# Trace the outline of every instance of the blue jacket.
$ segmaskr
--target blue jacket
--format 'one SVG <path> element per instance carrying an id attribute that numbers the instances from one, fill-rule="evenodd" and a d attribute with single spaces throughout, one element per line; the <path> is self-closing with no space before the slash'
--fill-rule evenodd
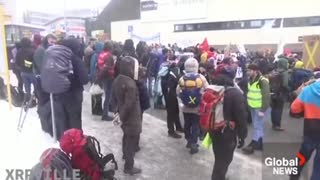
<path id="1" fill-rule="evenodd" d="M 90 80 L 93 81 L 95 80 L 96 72 L 97 63 L 99 55 L 102 52 L 104 45 L 105 44 L 98 42 L 95 45 L 95 51 L 93 55 L 91 56 L 90 65 L 90 70 L 89 77 L 90 75 Z"/>

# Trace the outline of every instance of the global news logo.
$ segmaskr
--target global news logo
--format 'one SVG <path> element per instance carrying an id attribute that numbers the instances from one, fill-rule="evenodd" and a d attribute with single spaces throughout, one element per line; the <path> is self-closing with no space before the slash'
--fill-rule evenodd
<path id="1" fill-rule="evenodd" d="M 272 173 L 275 175 L 298 175 L 299 173 L 299 169 L 298 171 L 299 166 L 303 166 L 305 163 L 305 157 L 300 153 L 298 153 L 296 157 L 292 159 L 288 159 L 284 157 L 280 158 L 272 157 L 266 157 L 264 162 L 267 167 L 271 167 L 272 169 Z"/>

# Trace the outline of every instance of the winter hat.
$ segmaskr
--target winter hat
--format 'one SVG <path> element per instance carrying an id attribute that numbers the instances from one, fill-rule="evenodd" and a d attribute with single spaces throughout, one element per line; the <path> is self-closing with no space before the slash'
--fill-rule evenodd
<path id="1" fill-rule="evenodd" d="M 185 69 L 186 72 L 189 73 L 197 73 L 199 68 L 199 64 L 197 60 L 194 58 L 191 58 L 187 59 L 187 60 L 184 65 Z"/>
<path id="2" fill-rule="evenodd" d="M 295 64 L 294 68 L 299 69 L 300 69 L 304 67 L 304 63 L 301 61 L 297 61 Z"/>

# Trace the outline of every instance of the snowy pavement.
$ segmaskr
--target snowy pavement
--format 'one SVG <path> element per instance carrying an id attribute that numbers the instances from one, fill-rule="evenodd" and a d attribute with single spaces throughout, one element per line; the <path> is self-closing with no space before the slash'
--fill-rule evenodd
<path id="1" fill-rule="evenodd" d="M 143 171 L 141 175 L 129 176 L 123 174 L 123 167 L 121 143 L 122 137 L 122 132 L 120 128 L 115 126 L 110 122 L 106 122 L 100 121 L 101 117 L 91 116 L 91 104 L 89 95 L 84 92 L 83 113 L 83 127 L 86 134 L 95 136 L 100 141 L 102 148 L 102 152 L 106 153 L 113 152 L 115 155 L 119 165 L 119 169 L 116 173 L 116 177 L 120 180 L 207 180 L 211 178 L 211 174 L 214 161 L 214 157 L 211 149 L 205 149 L 201 147 L 199 153 L 194 155 L 190 155 L 188 149 L 185 148 L 186 142 L 184 139 L 173 139 L 168 137 L 167 132 L 167 127 L 165 122 L 148 114 L 144 114 L 143 125 L 143 130 L 140 143 L 141 151 L 136 154 L 135 162 L 137 167 L 141 167 Z M 37 163 L 42 152 L 49 147 L 58 147 L 57 143 L 55 144 L 48 134 L 43 133 L 40 126 L 40 121 L 37 117 L 36 109 L 32 109 L 28 115 L 22 132 L 17 132 L 17 125 L 20 109 L 15 107 L 12 111 L 8 111 L 8 106 L 6 102 L 0 101 L 1 116 L 0 125 L 1 150 L 0 157 L 0 179 L 5 179 L 6 175 L 5 169 L 18 168 L 30 168 Z M 232 180 L 258 180 L 262 179 L 261 161 L 259 158 L 259 154 L 251 157 L 243 155 L 241 151 L 237 150 L 227 175 Z M 264 177 L 265 180 L 270 178 Z M 287 177 L 282 179 L 288 179 Z"/>

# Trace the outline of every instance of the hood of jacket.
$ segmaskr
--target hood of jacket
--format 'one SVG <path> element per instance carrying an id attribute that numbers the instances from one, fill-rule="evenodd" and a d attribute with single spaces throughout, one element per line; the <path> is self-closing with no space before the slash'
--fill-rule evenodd
<path id="1" fill-rule="evenodd" d="M 313 95 L 319 98 L 316 99 L 320 99 L 320 80 L 317 80 L 317 81 L 311 84 L 310 86 L 310 90 Z"/>
<path id="2" fill-rule="evenodd" d="M 125 56 L 127 57 L 122 58 L 120 62 L 119 60 L 119 74 L 129 77 L 134 80 L 138 80 L 139 78 L 139 63 L 137 59 L 129 56 Z"/>
<path id="3" fill-rule="evenodd" d="M 285 58 L 280 58 L 277 62 L 277 69 L 281 71 L 281 70 L 284 71 L 288 70 L 289 64 L 288 65 L 288 60 Z"/>
<path id="4" fill-rule="evenodd" d="M 104 45 L 103 43 L 97 42 L 96 41 L 94 48 L 95 46 L 95 53 L 99 53 L 103 51 Z"/>
<path id="5" fill-rule="evenodd" d="M 30 39 L 28 38 L 22 38 L 20 44 L 22 49 L 23 48 L 28 48 L 32 47 L 32 43 Z"/>
<path id="6" fill-rule="evenodd" d="M 198 61 L 194 58 L 190 58 L 188 59 L 187 59 L 184 65 L 185 71 L 188 73 L 198 73 L 199 65 Z"/>
<path id="7" fill-rule="evenodd" d="M 61 46 L 62 45 L 69 48 L 72 52 L 75 55 L 80 56 L 81 48 L 81 46 L 79 40 L 78 40 L 74 38 L 68 38 L 70 39 L 66 39 L 61 42 Z"/>

